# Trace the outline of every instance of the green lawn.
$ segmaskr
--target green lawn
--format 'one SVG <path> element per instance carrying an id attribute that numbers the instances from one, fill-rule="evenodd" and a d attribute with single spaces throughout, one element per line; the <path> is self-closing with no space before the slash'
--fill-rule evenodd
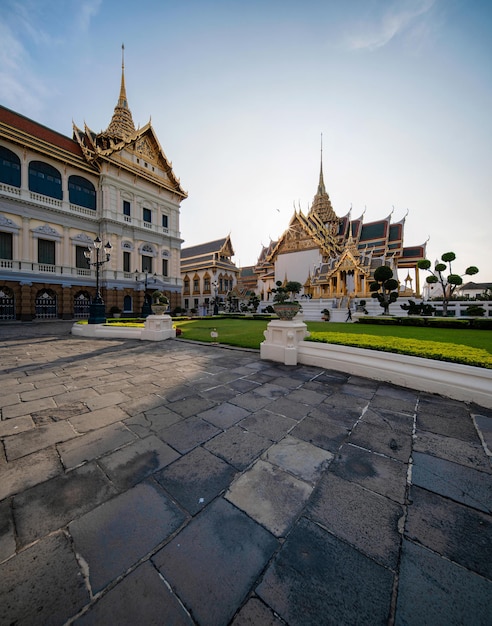
<path id="1" fill-rule="evenodd" d="M 312 339 L 326 342 L 408 354 L 484 367 L 492 368 L 492 331 L 469 329 L 449 329 L 403 326 L 360 325 L 356 324 L 316 322 L 306 322 Z M 216 329 L 218 333 L 218 343 L 248 348 L 258 349 L 264 338 L 263 332 L 266 328 L 268 322 L 263 320 L 221 319 L 195 319 L 175 321 L 176 327 L 181 329 L 183 338 L 206 342 L 212 342 L 211 332 Z"/>

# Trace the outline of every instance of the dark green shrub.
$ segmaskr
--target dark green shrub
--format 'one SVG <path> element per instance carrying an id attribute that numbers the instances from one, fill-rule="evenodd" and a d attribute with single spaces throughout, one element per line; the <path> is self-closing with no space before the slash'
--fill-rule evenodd
<path id="1" fill-rule="evenodd" d="M 492 319 L 482 318 L 476 318 L 478 319 L 471 320 L 471 327 L 475 329 L 488 330 L 492 330 Z"/>
<path id="2" fill-rule="evenodd" d="M 371 317 L 368 316 L 364 317 L 360 317 L 356 323 L 365 324 L 388 325 L 398 325 L 400 322 L 399 318 L 385 316 Z"/>
<path id="3" fill-rule="evenodd" d="M 483 317 L 484 316 L 486 311 L 485 310 L 482 306 L 478 305 L 471 305 L 467 307 L 466 311 L 466 315 L 479 317 Z"/>
<path id="4" fill-rule="evenodd" d="M 414 316 L 410 317 L 400 318 L 400 321 L 401 325 L 406 326 L 425 326 L 427 321 L 422 318 L 423 317 L 417 317 Z"/>
<path id="5" fill-rule="evenodd" d="M 449 318 L 429 318 L 427 321 L 427 325 L 430 327 L 445 328 L 459 328 L 461 329 L 470 327 L 470 320 L 463 319 Z"/>

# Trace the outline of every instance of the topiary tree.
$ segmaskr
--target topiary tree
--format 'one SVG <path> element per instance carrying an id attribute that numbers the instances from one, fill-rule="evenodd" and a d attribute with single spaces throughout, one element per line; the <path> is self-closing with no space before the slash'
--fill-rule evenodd
<path id="1" fill-rule="evenodd" d="M 372 297 L 378 299 L 380 305 L 383 309 L 383 315 L 389 315 L 389 305 L 398 299 L 398 281 L 393 278 L 393 272 L 390 267 L 384 265 L 377 268 L 374 273 L 374 280 L 370 283 L 369 287 Z"/>
<path id="2" fill-rule="evenodd" d="M 468 267 L 463 275 L 452 274 L 452 263 L 456 258 L 455 252 L 446 252 L 441 257 L 442 262 L 436 261 L 433 271 L 431 268 L 431 261 L 424 259 L 418 262 L 418 268 L 426 270 L 430 272 L 430 276 L 425 279 L 428 284 L 433 284 L 440 283 L 443 294 L 443 315 L 446 316 L 448 304 L 452 297 L 457 287 L 463 284 L 462 276 L 469 275 L 474 275 L 479 272 L 478 268 L 474 266 Z M 443 274 L 446 270 L 450 271 L 447 277 Z"/>

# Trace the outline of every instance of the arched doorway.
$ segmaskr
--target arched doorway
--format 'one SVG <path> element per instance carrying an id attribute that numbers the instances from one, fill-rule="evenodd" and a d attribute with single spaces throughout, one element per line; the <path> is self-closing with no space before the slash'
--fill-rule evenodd
<path id="1" fill-rule="evenodd" d="M 90 297 L 88 291 L 80 291 L 74 296 L 73 307 L 73 314 L 74 318 L 84 319 L 89 317 Z"/>
<path id="2" fill-rule="evenodd" d="M 56 293 L 50 289 L 45 289 L 38 292 L 35 299 L 35 317 L 39 319 L 55 319 L 58 317 Z"/>
<path id="3" fill-rule="evenodd" d="M 13 320 L 16 318 L 15 313 L 15 300 L 13 291 L 9 288 L 4 286 L 5 287 L 0 287 L 0 320 Z"/>

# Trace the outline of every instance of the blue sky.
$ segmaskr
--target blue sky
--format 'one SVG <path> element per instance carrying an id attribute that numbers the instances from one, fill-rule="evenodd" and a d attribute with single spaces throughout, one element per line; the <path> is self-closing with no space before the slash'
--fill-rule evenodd
<path id="1" fill-rule="evenodd" d="M 125 43 L 125 76 L 128 99 L 135 123 L 143 126 L 150 118 L 163 148 L 189 197 L 181 209 L 181 232 L 185 247 L 231 234 L 238 265 L 254 264 L 263 244 L 280 237 L 297 207 L 307 212 L 317 188 L 320 158 L 320 138 L 323 133 L 323 165 L 326 187 L 337 215 L 364 216 L 366 223 L 392 214 L 397 221 L 409 211 L 405 228 L 405 245 L 422 244 L 429 236 L 428 257 L 433 260 L 450 249 L 458 254 L 454 269 L 461 273 L 470 264 L 481 269 L 474 281 L 492 281 L 491 245 L 492 207 L 492 2 L 485 0 L 149 0 L 128 3 L 115 0 L 2 0 L 0 19 L 0 103 L 70 136 L 73 122 L 100 131 L 108 126 L 120 90 L 121 44 Z"/>

